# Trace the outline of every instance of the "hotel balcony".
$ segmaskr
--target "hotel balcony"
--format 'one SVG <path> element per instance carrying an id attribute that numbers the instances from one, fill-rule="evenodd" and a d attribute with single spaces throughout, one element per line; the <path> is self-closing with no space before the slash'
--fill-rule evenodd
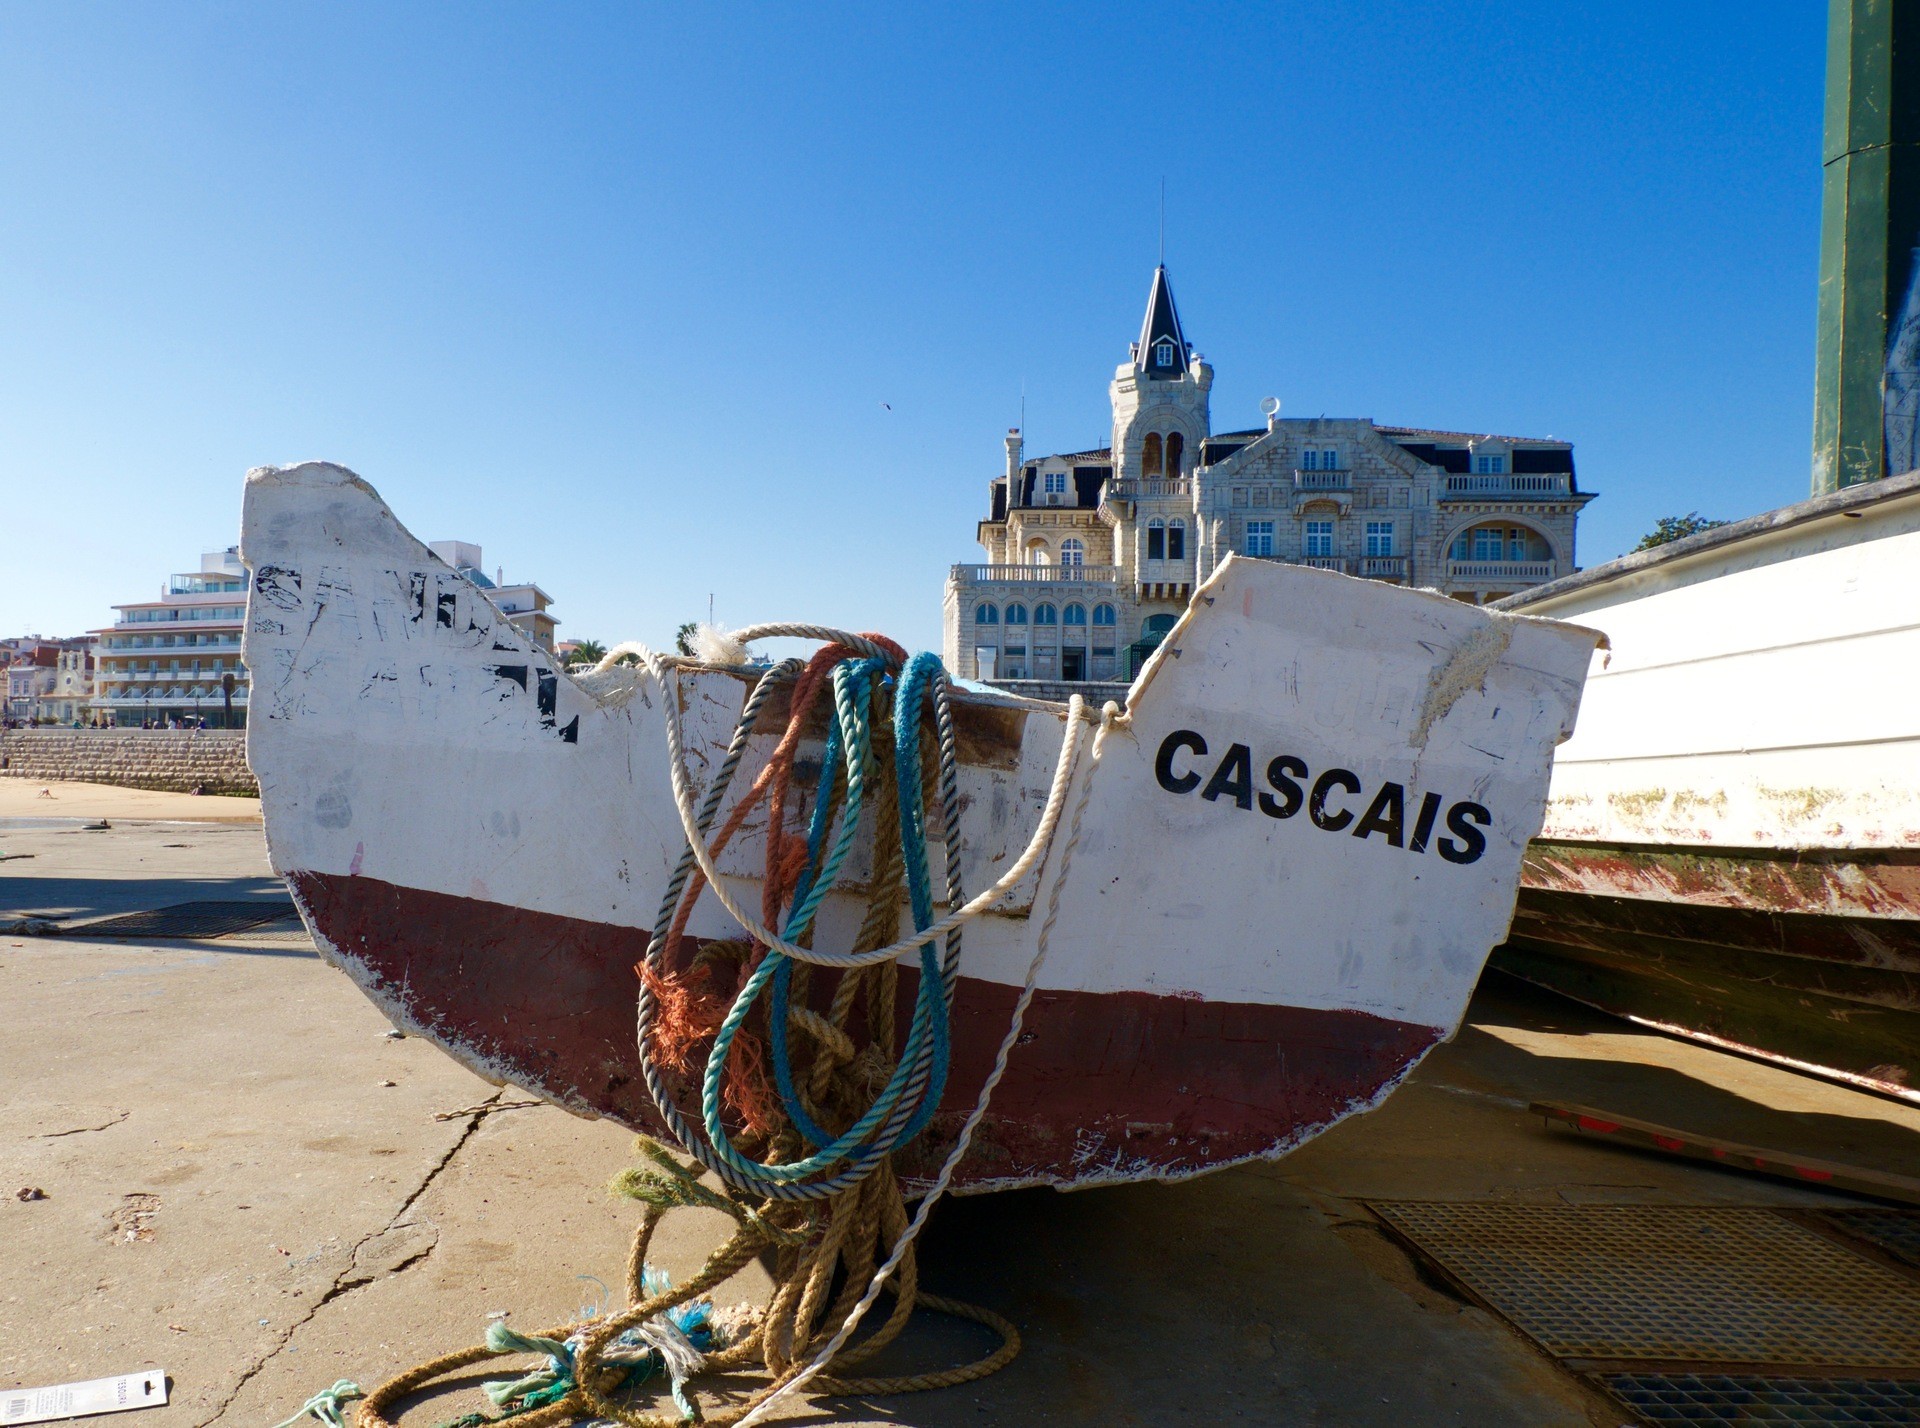
<path id="1" fill-rule="evenodd" d="M 1556 573 L 1554 561 L 1460 561 L 1450 560 L 1445 563 L 1448 581 L 1494 582 L 1504 584 L 1538 584 L 1554 578 Z"/>
<path id="2" fill-rule="evenodd" d="M 1534 498 L 1572 495 L 1572 476 L 1568 473 L 1530 474 L 1487 473 L 1483 474 L 1451 474 L 1446 476 L 1442 500 L 1496 498 Z"/>
<path id="3" fill-rule="evenodd" d="M 949 577 L 955 584 L 981 584 L 992 583 L 1109 586 L 1119 583 L 1120 571 L 1117 566 L 996 564 L 992 565 L 953 565 Z"/>
<path id="4" fill-rule="evenodd" d="M 177 686 L 179 693 L 156 690 L 139 692 L 103 693 L 93 695 L 88 702 L 97 706 L 132 707 L 147 705 L 191 703 L 217 707 L 223 703 L 224 697 L 219 685 L 212 686 L 211 691 L 196 696 L 188 692 L 195 687 L 191 683 Z M 247 687 L 238 683 L 233 692 L 233 702 L 237 705 L 247 704 Z M 204 691 L 207 687 L 204 682 L 199 686 Z"/>
<path id="5" fill-rule="evenodd" d="M 1345 491 L 1351 489 L 1351 470 L 1295 470 L 1293 474 L 1294 488 L 1298 491 Z"/>
<path id="6" fill-rule="evenodd" d="M 1190 478 L 1147 478 L 1110 479 L 1103 488 L 1103 500 L 1172 499 L 1191 500 L 1192 482 Z"/>
<path id="7" fill-rule="evenodd" d="M 1366 578 L 1406 583 L 1408 576 L 1409 562 L 1406 556 L 1365 556 L 1360 559 L 1359 574 Z"/>

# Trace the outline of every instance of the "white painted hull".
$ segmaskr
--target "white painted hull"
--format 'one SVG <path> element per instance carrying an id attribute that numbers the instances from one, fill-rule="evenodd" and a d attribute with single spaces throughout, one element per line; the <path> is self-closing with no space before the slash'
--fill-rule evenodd
<path id="1" fill-rule="evenodd" d="M 1384 1095 L 1459 1019 L 1489 950 L 1508 927 L 1524 848 L 1540 826 L 1552 747 L 1571 729 L 1594 636 L 1553 622 L 1497 616 L 1433 596 L 1275 563 L 1233 561 L 1214 575 L 1137 684 L 1092 780 L 1082 833 L 1031 1020 L 961 1184 L 977 1189 L 1185 1175 L 1284 1149 Z M 254 684 L 248 756 L 260 781 L 273 865 L 291 881 L 322 949 L 400 1022 L 428 1034 L 487 1076 L 522 1083 L 577 1111 L 651 1123 L 633 1068 L 633 970 L 683 842 L 668 785 L 663 701 L 637 671 L 573 680 L 401 527 L 370 487 L 340 468 L 316 464 L 251 473 L 242 550 L 252 575 L 246 653 Z M 994 880 L 1033 830 L 1065 728 L 1058 706 L 972 695 L 964 703 L 962 871 L 970 893 Z M 1034 954 L 1035 907 L 1059 877 L 1058 845 L 1003 910 L 967 928 L 955 1016 L 956 1070 L 928 1142 L 935 1148 L 973 1097 Z M 696 783 L 716 765 L 749 687 L 737 672 L 686 670 L 678 699 Z M 752 820 L 721 860 L 732 885 L 754 906 L 764 843 Z M 819 945 L 844 946 L 863 909 L 858 865 L 821 916 Z M 708 900 L 693 930 L 718 938 L 738 931 Z M 772 739 L 751 747 L 742 788 Z"/>
<path id="2" fill-rule="evenodd" d="M 1527 862 L 1513 941 L 1497 965 L 1649 1024 L 1920 1100 L 1920 473 L 1798 506 L 1513 598 L 1502 607 L 1583 622 L 1604 631 L 1612 648 L 1596 655 L 1578 731 L 1557 754 L 1545 827 Z"/>

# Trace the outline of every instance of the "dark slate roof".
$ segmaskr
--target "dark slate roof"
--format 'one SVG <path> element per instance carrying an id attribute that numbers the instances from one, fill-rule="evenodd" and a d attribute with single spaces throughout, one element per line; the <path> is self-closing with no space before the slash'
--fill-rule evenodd
<path id="1" fill-rule="evenodd" d="M 1060 453 L 1047 457 L 1034 459 L 1026 463 L 1030 468 L 1046 461 L 1055 460 L 1077 463 L 1110 463 L 1112 455 L 1111 447 L 1070 453 Z"/>
<path id="2" fill-rule="evenodd" d="M 1469 442 L 1483 438 L 1473 434 L 1414 429 L 1380 427 L 1378 431 L 1417 459 L 1456 474 L 1466 474 L 1470 468 Z M 1500 437 L 1495 439 L 1512 443 L 1511 471 L 1517 474 L 1573 474 L 1575 470 L 1571 443 L 1516 437 Z"/>
<path id="3" fill-rule="evenodd" d="M 1078 507 L 1091 509 L 1098 507 L 1100 488 L 1111 475 L 1111 466 L 1075 466 L 1073 474 Z"/>
<path id="4" fill-rule="evenodd" d="M 1007 508 L 1007 484 L 1004 478 L 990 482 L 990 515 L 988 519 L 993 522 L 1000 522 L 1006 520 Z"/>
<path id="5" fill-rule="evenodd" d="M 1464 444 L 1473 441 L 1492 440 L 1519 444 L 1555 446 L 1571 444 L 1550 438 L 1536 438 L 1488 433 L 1466 432 L 1424 428 L 1405 428 L 1378 426 L 1375 430 L 1402 445 L 1406 444 L 1405 439 Z"/>
<path id="6" fill-rule="evenodd" d="M 1184 372 L 1189 352 L 1179 321 L 1165 267 L 1161 265 L 1155 271 L 1140 339 L 1135 355 L 1135 370 L 1152 377 L 1178 377 Z M 1155 346 L 1163 337 L 1172 339 L 1174 346 L 1172 364 L 1161 364 L 1156 358 Z"/>

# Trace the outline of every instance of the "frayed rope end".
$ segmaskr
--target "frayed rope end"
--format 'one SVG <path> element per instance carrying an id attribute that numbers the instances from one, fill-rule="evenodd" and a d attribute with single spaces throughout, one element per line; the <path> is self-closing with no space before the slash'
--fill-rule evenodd
<path id="1" fill-rule="evenodd" d="M 746 645 L 733 637 L 719 625 L 703 622 L 695 626 L 691 642 L 697 659 L 708 664 L 735 667 L 749 664 L 750 655 Z"/>

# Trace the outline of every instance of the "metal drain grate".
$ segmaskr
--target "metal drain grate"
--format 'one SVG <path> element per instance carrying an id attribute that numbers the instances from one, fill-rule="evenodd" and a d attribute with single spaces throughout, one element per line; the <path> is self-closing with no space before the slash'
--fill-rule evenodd
<path id="1" fill-rule="evenodd" d="M 1820 1212 L 1823 1218 L 1855 1237 L 1869 1242 L 1920 1270 L 1920 1212 L 1895 1210 L 1849 1209 Z"/>
<path id="2" fill-rule="evenodd" d="M 215 938 L 270 924 L 294 920 L 298 917 L 291 901 L 207 901 L 182 904 L 112 917 L 99 921 L 61 927 L 62 935 L 86 938 L 175 940 Z"/>
<path id="3" fill-rule="evenodd" d="M 1909 1370 L 1920 1374 L 1920 1285 L 1767 1209 L 1642 1206 L 1541 1206 L 1373 1201 L 1372 1209 L 1457 1281 L 1572 1368 L 1590 1370 L 1686 1365 Z"/>
<path id="4" fill-rule="evenodd" d="M 1651 1425 L 1685 1424 L 1703 1428 L 1853 1428 L 1859 1424 L 1877 1428 L 1920 1428 L 1920 1382 L 1867 1379 L 1797 1378 L 1694 1374 L 1608 1374 L 1600 1380 L 1613 1395 Z"/>

